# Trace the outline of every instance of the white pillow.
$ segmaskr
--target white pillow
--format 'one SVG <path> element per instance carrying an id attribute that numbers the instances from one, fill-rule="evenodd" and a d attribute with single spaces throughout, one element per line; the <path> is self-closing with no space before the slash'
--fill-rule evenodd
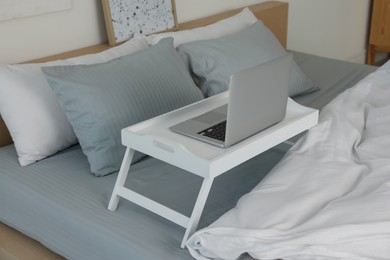
<path id="1" fill-rule="evenodd" d="M 162 33 L 146 36 L 146 39 L 150 45 L 153 45 L 163 38 L 172 37 L 174 38 L 174 46 L 176 47 L 182 44 L 194 41 L 201 40 L 213 39 L 217 38 L 237 32 L 243 29 L 249 28 L 252 25 L 258 21 L 255 15 L 251 12 L 249 8 L 244 8 L 241 12 L 231 17 L 224 19 L 212 24 L 206 26 L 200 27 L 194 29 L 171 32 Z"/>
<path id="2" fill-rule="evenodd" d="M 103 63 L 140 50 L 147 48 L 148 44 L 143 36 L 137 36 L 132 39 L 120 45 L 97 54 L 91 54 L 69 59 L 36 64 L 28 64 L 0 65 L 0 113 L 10 133 L 15 145 L 19 161 L 23 167 L 49 156 L 78 142 L 73 130 L 59 104 L 56 97 L 41 71 L 41 67 L 50 66 L 81 64 L 88 64 Z"/>

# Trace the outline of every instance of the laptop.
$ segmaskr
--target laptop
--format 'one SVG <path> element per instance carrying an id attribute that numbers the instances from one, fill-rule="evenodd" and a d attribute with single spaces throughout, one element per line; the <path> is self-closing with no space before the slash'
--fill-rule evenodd
<path id="1" fill-rule="evenodd" d="M 187 120 L 171 127 L 171 131 L 184 135 L 221 147 L 228 147 L 273 125 L 284 119 L 286 112 L 290 74 L 290 69 L 292 62 L 292 55 L 288 54 L 281 57 L 239 72 L 232 74 L 230 78 L 229 87 L 229 99 L 227 104 L 212 110 L 201 115 Z"/>

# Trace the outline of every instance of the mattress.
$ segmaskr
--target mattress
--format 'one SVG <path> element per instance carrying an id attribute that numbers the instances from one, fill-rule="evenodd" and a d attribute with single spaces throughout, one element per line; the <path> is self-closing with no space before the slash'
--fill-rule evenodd
<path id="1" fill-rule="evenodd" d="M 117 211 L 113 212 L 108 211 L 107 207 L 117 175 L 113 174 L 105 177 L 95 177 L 90 174 L 88 162 L 81 150 L 77 145 L 46 159 L 26 167 L 21 167 L 17 161 L 16 151 L 13 145 L 0 148 L 0 221 L 37 240 L 53 251 L 69 259 L 192 259 L 187 250 L 179 248 L 185 229 L 130 202 L 121 199 Z M 201 184 L 201 178 L 152 158 L 148 157 L 131 167 L 131 171 L 127 179 L 126 186 L 171 208 L 189 216 Z M 283 145 L 279 145 L 216 178 L 213 185 L 199 224 L 198 228 L 205 227 L 213 222 L 224 213 L 233 207 L 241 196 L 249 192 L 278 162 L 284 155 L 287 148 Z M 299 103 L 317 108 L 321 108 L 343 90 L 352 86 L 363 77 L 377 68 L 368 66 L 343 62 L 300 53 L 294 53 L 295 59 L 302 69 L 321 90 L 308 95 L 295 98 Z"/>

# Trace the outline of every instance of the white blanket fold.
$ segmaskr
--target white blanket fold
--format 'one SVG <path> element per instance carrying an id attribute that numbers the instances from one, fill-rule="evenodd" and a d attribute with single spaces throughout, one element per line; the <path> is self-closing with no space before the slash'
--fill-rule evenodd
<path id="1" fill-rule="evenodd" d="M 390 259 L 390 70 L 387 65 L 365 78 L 354 87 L 341 94 L 323 109 L 320 116 L 320 123 L 315 127 L 291 149 L 270 174 L 249 193 L 242 197 L 235 208 L 229 211 L 210 226 L 195 233 L 186 245 L 196 259 L 235 259 L 245 252 L 257 259 Z"/>

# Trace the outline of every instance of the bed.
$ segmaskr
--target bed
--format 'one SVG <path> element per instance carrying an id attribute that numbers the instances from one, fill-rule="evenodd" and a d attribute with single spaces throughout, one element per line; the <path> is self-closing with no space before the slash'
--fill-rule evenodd
<path id="1" fill-rule="evenodd" d="M 28 157 L 18 161 L 17 147 L 12 142 L 5 124 L 1 120 L 0 127 L 1 140 L 0 157 L 0 221 L 38 241 L 51 250 L 69 259 L 191 259 L 195 256 L 203 259 L 195 241 L 198 235 L 208 231 L 207 227 L 224 223 L 219 218 L 233 208 L 240 198 L 262 183 L 263 178 L 286 156 L 289 146 L 282 144 L 260 155 L 237 167 L 215 180 L 198 227 L 207 229 L 197 232 L 188 245 L 193 255 L 186 249 L 181 249 L 180 244 L 184 229 L 134 204 L 121 200 L 116 212 L 107 211 L 107 207 L 118 172 L 106 174 L 98 169 L 98 173 L 106 176 L 98 177 L 92 175 L 89 160 L 78 143 L 70 140 L 71 145 L 43 159 L 32 158 L 33 163 L 27 161 L 32 159 Z M 152 158 L 140 156 L 138 162 L 132 165 L 133 173 L 127 180 L 126 185 L 136 191 L 189 216 L 201 183 L 201 179 L 172 166 L 163 163 Z M 292 51 L 296 64 L 311 81 L 316 90 L 308 94 L 295 95 L 294 99 L 301 104 L 321 109 L 340 93 L 349 88 L 378 68 L 335 60 Z M 252 6 L 250 10 L 272 31 L 282 46 L 286 46 L 288 4 L 272 1 Z M 179 25 L 181 30 L 212 24 L 222 19 L 227 19 L 241 11 L 237 10 Z M 38 60 L 35 62 L 43 62 L 106 50 L 108 46 L 100 45 L 78 51 Z M 290 154 L 304 145 L 299 141 L 301 145 L 294 146 Z M 118 56 L 123 55 L 122 50 L 115 49 Z M 65 65 L 56 63 L 49 65 L 55 67 Z M 151 45 L 157 37 L 148 40 Z M 240 251 L 236 257 L 248 251 Z M 75 60 L 66 65 L 72 66 Z M 1 109 L 4 120 L 6 115 Z M 21 167 L 21 163 L 30 164 Z M 100 56 L 104 61 L 106 55 Z M 273 170 L 272 176 L 277 175 Z"/>

